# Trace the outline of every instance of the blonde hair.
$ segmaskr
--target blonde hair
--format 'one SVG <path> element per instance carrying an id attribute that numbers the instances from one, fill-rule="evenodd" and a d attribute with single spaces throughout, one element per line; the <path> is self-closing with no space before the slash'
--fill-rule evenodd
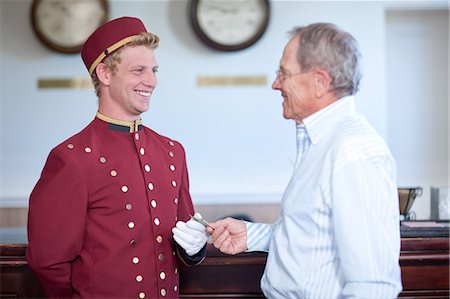
<path id="1" fill-rule="evenodd" d="M 125 47 L 141 46 L 142 45 L 147 47 L 151 49 L 156 49 L 159 45 L 159 40 L 160 40 L 158 36 L 152 33 L 148 32 L 143 32 L 133 38 L 130 42 L 126 44 L 122 47 L 115 51 L 110 55 L 103 61 L 107 68 L 113 72 L 113 74 L 116 72 L 118 64 L 120 64 L 121 60 L 121 53 Z M 100 82 L 98 78 L 95 70 L 91 75 L 91 79 L 94 86 L 96 95 L 100 97 Z"/>

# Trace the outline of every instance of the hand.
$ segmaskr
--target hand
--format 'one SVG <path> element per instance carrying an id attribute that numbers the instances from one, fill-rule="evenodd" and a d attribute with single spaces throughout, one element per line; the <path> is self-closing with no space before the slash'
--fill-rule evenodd
<path id="1" fill-rule="evenodd" d="M 178 221 L 176 227 L 172 228 L 173 235 L 174 239 L 186 252 L 190 256 L 192 256 L 199 252 L 205 245 L 209 237 L 205 227 L 200 223 L 192 219 L 191 218 L 188 222 Z"/>
<path id="2" fill-rule="evenodd" d="M 232 218 L 226 218 L 210 224 L 214 229 L 208 227 L 207 230 L 211 235 L 213 241 L 214 246 L 222 252 L 228 254 L 235 254 L 243 252 L 247 249 L 247 234 L 245 222 L 241 220 L 237 220 Z"/>

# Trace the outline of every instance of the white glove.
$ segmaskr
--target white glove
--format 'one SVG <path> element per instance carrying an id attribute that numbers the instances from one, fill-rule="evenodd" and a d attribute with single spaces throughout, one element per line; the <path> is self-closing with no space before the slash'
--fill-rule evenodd
<path id="1" fill-rule="evenodd" d="M 174 239 L 186 252 L 190 256 L 192 256 L 199 252 L 205 245 L 209 237 L 205 226 L 191 218 L 188 222 L 178 221 L 176 227 L 172 228 L 173 235 Z"/>

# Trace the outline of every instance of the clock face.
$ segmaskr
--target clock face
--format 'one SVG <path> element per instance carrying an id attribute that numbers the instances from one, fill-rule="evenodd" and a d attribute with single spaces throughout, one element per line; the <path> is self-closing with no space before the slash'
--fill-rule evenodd
<path id="1" fill-rule="evenodd" d="M 80 51 L 83 44 L 90 35 L 100 25 L 106 21 L 107 17 L 107 0 L 34 0 L 32 7 L 32 21 L 35 32 L 41 41 L 47 46 L 54 50 L 66 53 L 76 53 Z"/>
<path id="2" fill-rule="evenodd" d="M 268 25 L 270 13 L 269 2 L 264 0 L 193 0 L 191 10 L 193 27 L 200 38 L 207 44 L 212 47 L 220 50 L 229 51 L 240 50 L 248 47 L 253 44 L 262 36 Z"/>

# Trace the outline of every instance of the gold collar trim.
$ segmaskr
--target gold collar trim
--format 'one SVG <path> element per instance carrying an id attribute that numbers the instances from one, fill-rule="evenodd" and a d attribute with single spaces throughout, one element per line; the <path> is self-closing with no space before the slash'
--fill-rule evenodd
<path id="1" fill-rule="evenodd" d="M 114 125 L 125 127 L 129 128 L 129 132 L 132 133 L 139 131 L 141 126 L 142 126 L 142 119 L 138 119 L 134 121 L 123 121 L 111 118 L 104 115 L 99 112 L 97 112 L 96 117 L 104 121 Z"/>

